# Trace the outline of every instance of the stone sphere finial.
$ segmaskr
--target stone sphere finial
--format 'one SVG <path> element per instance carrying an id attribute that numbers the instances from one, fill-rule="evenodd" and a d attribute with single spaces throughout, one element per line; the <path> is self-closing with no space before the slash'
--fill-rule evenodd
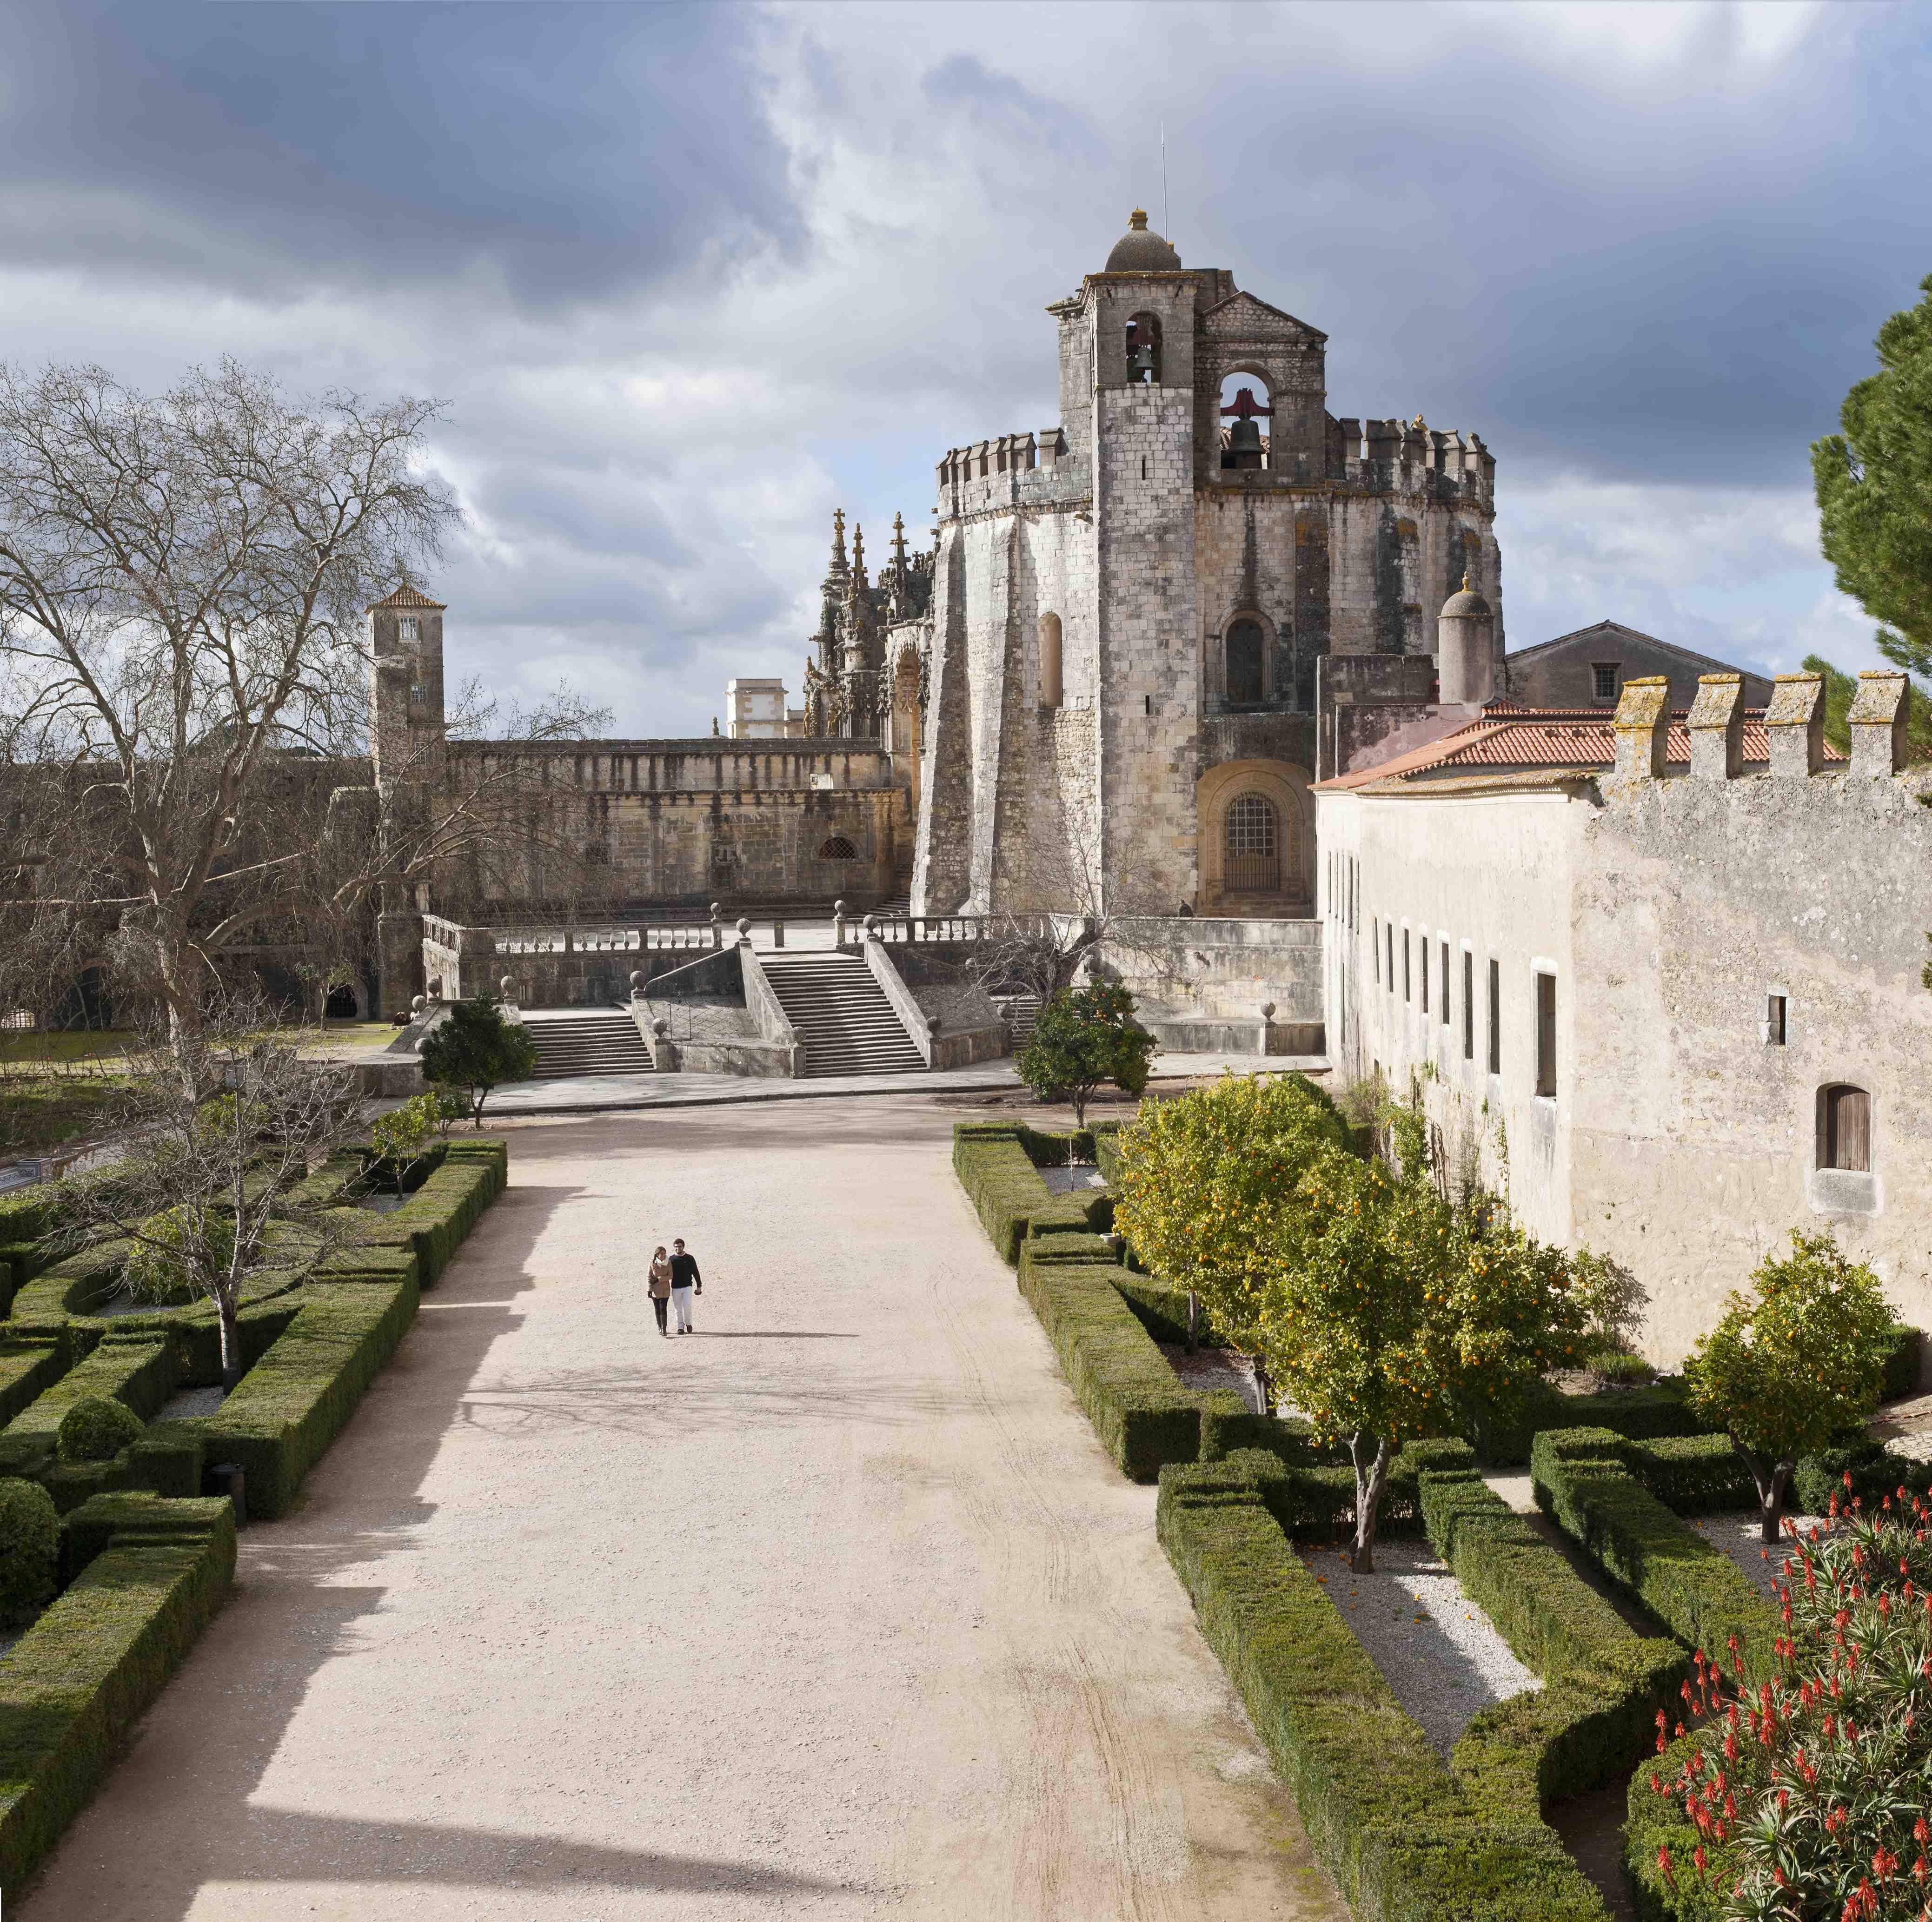
<path id="1" fill-rule="evenodd" d="M 845 901 L 842 899 L 836 899 L 833 904 L 833 910 L 835 916 L 842 917 L 846 914 L 847 908 Z"/>
<path id="2" fill-rule="evenodd" d="M 736 924 L 736 931 L 742 939 L 749 937 L 752 923 L 748 916 L 740 916 Z"/>
<path id="3" fill-rule="evenodd" d="M 659 1039 L 664 1039 L 669 1033 L 670 1024 L 667 1018 L 660 1017 L 652 1020 L 652 1027 L 653 1035 Z"/>
<path id="4" fill-rule="evenodd" d="M 875 913 L 870 913 L 864 918 L 863 925 L 865 930 L 868 934 L 874 937 L 878 935 L 880 925 L 880 917 Z"/>
<path id="5" fill-rule="evenodd" d="M 410 1004 L 412 1012 L 419 1015 L 427 1006 L 427 997 L 419 993 L 413 997 Z"/>
<path id="6" fill-rule="evenodd" d="M 722 918 L 722 904 L 717 901 L 712 901 L 710 905 L 710 915 L 712 920 L 715 922 Z"/>
<path id="7" fill-rule="evenodd" d="M 513 977 L 506 976 L 500 979 L 499 985 L 500 994 L 506 1000 L 513 997 L 516 985 Z"/>
<path id="8" fill-rule="evenodd" d="M 628 976 L 634 994 L 641 995 L 646 985 L 646 978 L 641 970 L 633 970 Z"/>
<path id="9" fill-rule="evenodd" d="M 1263 1021 L 1270 1021 L 1276 1012 L 1276 1004 L 1270 1001 L 1263 1003 L 1260 1011 Z"/>

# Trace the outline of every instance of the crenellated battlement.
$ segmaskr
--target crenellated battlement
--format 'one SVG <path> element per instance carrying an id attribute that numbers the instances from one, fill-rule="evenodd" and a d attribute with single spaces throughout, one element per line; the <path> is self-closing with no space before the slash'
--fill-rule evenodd
<path id="1" fill-rule="evenodd" d="M 1907 676 L 1896 670 L 1863 672 L 1849 717 L 1852 745 L 1849 758 L 1834 754 L 1825 740 L 1826 693 L 1822 676 L 1808 673 L 1778 676 L 1762 724 L 1767 752 L 1754 766 L 1775 778 L 1804 780 L 1824 774 L 1852 778 L 1894 776 L 1905 769 L 1911 692 Z M 1742 675 L 1728 672 L 1700 676 L 1697 696 L 1684 722 L 1690 743 L 1690 779 L 1699 781 L 1730 781 L 1754 770 L 1744 739 L 1748 719 Z M 1614 718 L 1616 756 L 1612 780 L 1620 785 L 1665 778 L 1672 716 L 1666 678 L 1635 677 L 1624 682 Z"/>
<path id="2" fill-rule="evenodd" d="M 1080 463 L 1071 457 L 1064 431 L 1058 424 L 1036 430 L 1013 433 L 950 449 L 936 465 L 937 511 L 941 519 L 958 517 L 1000 507 L 1042 502 L 1084 490 L 1085 477 Z"/>
<path id="3" fill-rule="evenodd" d="M 1419 415 L 1413 421 L 1328 417 L 1326 462 L 1328 478 L 1368 490 L 1441 493 L 1488 505 L 1493 504 L 1496 460 L 1478 433 L 1429 430 Z"/>

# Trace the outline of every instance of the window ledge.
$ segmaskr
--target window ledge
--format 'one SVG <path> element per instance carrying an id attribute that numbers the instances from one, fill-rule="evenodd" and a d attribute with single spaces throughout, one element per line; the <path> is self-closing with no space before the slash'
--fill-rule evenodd
<path id="1" fill-rule="evenodd" d="M 1815 1169 L 1808 1177 L 1807 1200 L 1814 1211 L 1825 1214 L 1875 1216 L 1882 1211 L 1882 1197 L 1875 1174 L 1840 1169 Z"/>

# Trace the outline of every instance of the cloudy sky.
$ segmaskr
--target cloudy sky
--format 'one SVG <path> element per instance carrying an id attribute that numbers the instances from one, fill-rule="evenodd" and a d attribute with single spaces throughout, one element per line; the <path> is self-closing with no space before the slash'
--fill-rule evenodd
<path id="1" fill-rule="evenodd" d="M 143 385 L 227 352 L 275 369 L 292 386 L 437 394 L 449 404 L 434 452 L 466 506 L 467 529 L 433 584 L 451 605 L 452 670 L 532 697 L 563 679 L 608 703 L 620 733 L 706 732 L 731 674 L 799 674 L 835 504 L 860 517 L 877 553 L 896 508 L 928 526 L 933 461 L 950 444 L 1048 422 L 1056 409 L 1052 324 L 1041 309 L 1100 265 L 1136 202 L 1162 214 L 1159 128 L 1166 127 L 1171 235 L 1180 250 L 1328 332 L 1331 412 L 1410 416 L 1480 431 L 1497 456 L 1508 628 L 1520 646 L 1608 616 L 1714 654 L 1779 670 L 1813 650 L 1870 665 L 1870 622 L 1835 593 L 1817 555 L 1807 448 L 1873 361 L 1871 336 L 1932 268 L 1932 10 L 1878 5 L 1668 6 L 866 5 L 0 4 L 0 352 L 19 363 L 94 360 Z"/>

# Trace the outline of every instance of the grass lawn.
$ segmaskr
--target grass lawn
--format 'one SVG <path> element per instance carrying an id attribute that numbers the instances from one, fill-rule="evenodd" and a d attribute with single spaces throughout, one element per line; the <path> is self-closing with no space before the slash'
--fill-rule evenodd
<path id="1" fill-rule="evenodd" d="M 88 1134 L 101 1120 L 117 1089 L 124 1084 L 120 1078 L 104 1074 L 62 1075 L 51 1072 L 0 1076 L 0 1155 L 40 1154 Z"/>

